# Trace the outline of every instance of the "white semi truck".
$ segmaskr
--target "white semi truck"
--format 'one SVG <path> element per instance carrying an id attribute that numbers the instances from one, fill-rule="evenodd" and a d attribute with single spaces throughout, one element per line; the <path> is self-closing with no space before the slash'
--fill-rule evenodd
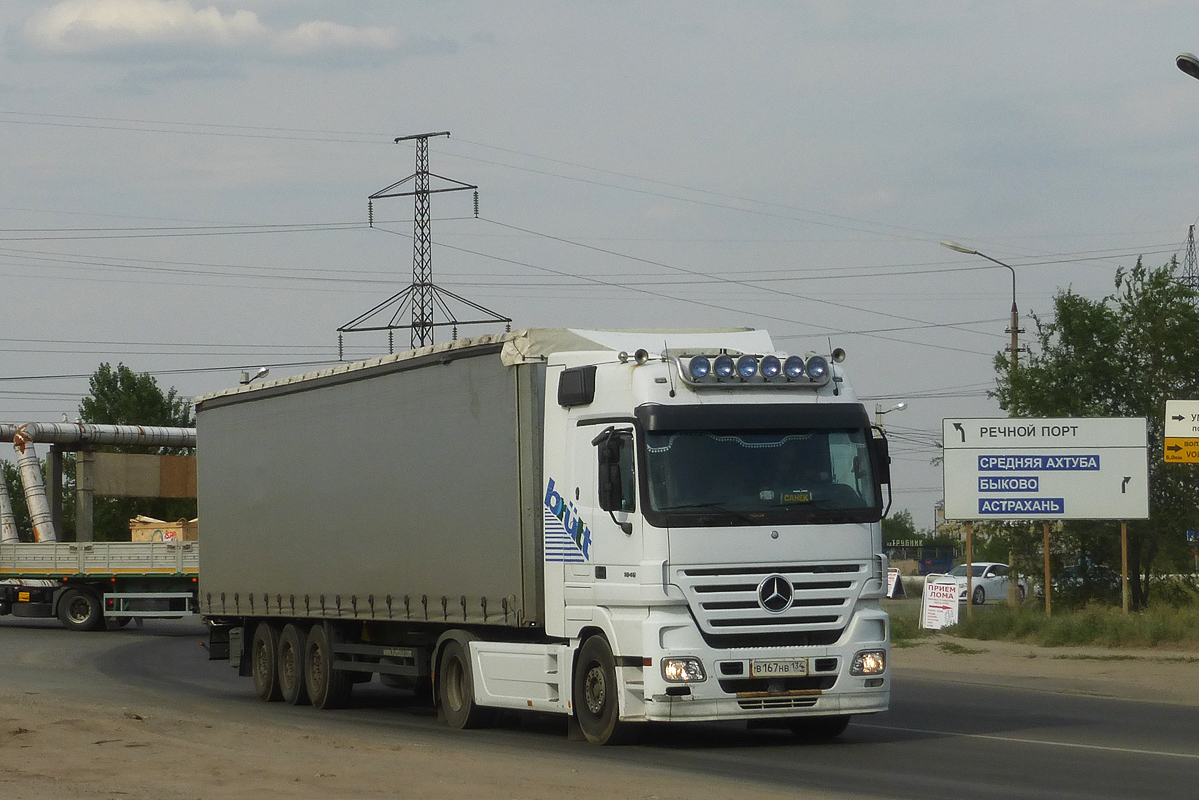
<path id="1" fill-rule="evenodd" d="M 529 709 L 571 716 L 592 743 L 616 743 L 647 721 L 737 720 L 789 727 L 802 737 L 836 737 L 854 715 L 884 711 L 890 691 L 888 615 L 880 608 L 887 569 L 880 528 L 889 481 L 887 443 L 849 387 L 840 366 L 844 353 L 787 355 L 760 331 L 625 332 L 532 330 L 456 341 L 198 398 L 199 515 L 203 523 L 199 604 L 210 625 L 209 651 L 251 677 L 260 698 L 328 708 L 344 705 L 355 683 L 372 679 L 429 693 L 450 726 L 484 726 L 496 709 Z"/>

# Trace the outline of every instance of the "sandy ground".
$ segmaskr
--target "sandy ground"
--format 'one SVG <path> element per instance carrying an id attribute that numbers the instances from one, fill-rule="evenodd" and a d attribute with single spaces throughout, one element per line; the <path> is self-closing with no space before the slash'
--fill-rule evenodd
<path id="1" fill-rule="evenodd" d="M 213 704 L 172 702 L 166 694 L 133 693 L 126 704 L 96 693 L 67 693 L 9 676 L 0 676 L 0 796 L 8 800 L 67 798 L 237 798 L 274 797 L 307 799 L 387 797 L 558 800 L 565 798 L 648 798 L 702 800 L 752 795 L 756 799 L 830 797 L 824 794 L 780 791 L 660 768 L 632 767 L 605 759 L 580 759 L 570 754 L 589 745 L 573 742 L 566 749 L 544 746 L 545 731 L 528 733 L 528 748 L 522 747 L 521 730 L 499 742 L 463 731 L 448 737 L 398 728 L 344 725 L 327 735 L 308 716 L 266 718 Z M 1199 652 L 1114 651 L 1091 648 L 1047 648 L 939 637 L 893 651 L 894 679 L 934 676 L 946 680 L 1199 706 Z"/>
<path id="2" fill-rule="evenodd" d="M 892 661 L 898 683 L 906 676 L 933 677 L 958 683 L 988 685 L 1193 706 L 1199 706 L 1199 652 L 1161 649 L 1110 649 L 1094 647 L 1045 647 L 994 641 L 980 641 L 940 635 L 921 640 L 918 645 L 893 648 Z"/>

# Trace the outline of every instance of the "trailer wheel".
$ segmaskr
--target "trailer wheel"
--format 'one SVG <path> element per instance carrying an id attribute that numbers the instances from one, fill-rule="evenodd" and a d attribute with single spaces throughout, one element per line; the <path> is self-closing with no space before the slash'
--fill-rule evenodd
<path id="1" fill-rule="evenodd" d="M 280 637 L 277 662 L 278 680 L 283 700 L 292 705 L 305 705 L 309 703 L 309 698 L 306 690 L 303 665 L 304 661 L 303 657 L 306 639 L 304 631 L 294 624 L 290 623 L 284 627 Z"/>
<path id="2" fill-rule="evenodd" d="M 69 629 L 81 631 L 90 631 L 104 628 L 104 622 L 102 604 L 99 597 L 90 591 L 79 589 L 69 589 L 61 596 L 58 607 L 58 616 L 63 625 Z"/>
<path id="3" fill-rule="evenodd" d="M 274 626 L 264 621 L 257 625 L 251 645 L 250 659 L 252 676 L 256 693 L 263 701 L 274 702 L 282 699 L 278 674 L 278 660 L 280 648 L 280 634 Z"/>
<path id="4" fill-rule="evenodd" d="M 449 641 L 443 650 L 438 665 L 438 689 L 441 709 L 446 722 L 453 728 L 466 729 L 486 727 L 492 719 L 492 711 L 478 706 L 475 702 L 470 660 L 463 645 L 456 641 Z"/>
<path id="5" fill-rule="evenodd" d="M 612 745 L 626 743 L 634 733 L 633 725 L 619 721 L 619 691 L 615 670 L 615 660 L 607 640 L 597 635 L 586 640 L 580 649 L 574 672 L 573 685 L 573 704 L 580 728 L 587 740 L 598 745 Z"/>
<path id="6" fill-rule="evenodd" d="M 829 716 L 802 718 L 790 720 L 789 726 L 792 732 L 799 740 L 808 742 L 827 741 L 835 738 L 845 731 L 850 721 L 850 717 L 846 714 L 841 716 Z"/>
<path id="7" fill-rule="evenodd" d="M 310 629 L 306 641 L 304 661 L 304 677 L 308 694 L 314 707 L 321 709 L 330 709 L 344 707 L 349 699 L 353 685 L 349 672 L 331 667 L 334 658 L 329 633 L 323 624 L 317 624 Z"/>

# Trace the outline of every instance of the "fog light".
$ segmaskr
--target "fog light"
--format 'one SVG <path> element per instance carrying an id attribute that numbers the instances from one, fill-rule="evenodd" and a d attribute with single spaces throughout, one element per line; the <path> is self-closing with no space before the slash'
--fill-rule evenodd
<path id="1" fill-rule="evenodd" d="M 767 355 L 761 360 L 760 370 L 763 377 L 768 379 L 776 377 L 780 374 L 782 367 L 781 363 L 777 357 L 773 355 Z"/>
<path id="2" fill-rule="evenodd" d="M 753 356 L 743 355 L 737 360 L 736 365 L 737 371 L 740 376 L 745 379 L 749 379 L 757 373 L 758 367 L 757 361 Z"/>
<path id="3" fill-rule="evenodd" d="M 886 650 L 868 650 L 857 653 L 852 661 L 850 673 L 855 676 L 872 675 L 877 675 L 886 671 Z"/>
<path id="4" fill-rule="evenodd" d="M 679 657 L 662 659 L 662 676 L 668 683 L 693 683 L 707 680 L 701 661 L 694 657 Z"/>
<path id="5" fill-rule="evenodd" d="M 735 373 L 735 364 L 733 359 L 727 355 L 721 355 L 715 359 L 713 366 L 713 370 L 718 378 L 728 379 Z"/>
<path id="6" fill-rule="evenodd" d="M 697 356 L 692 358 L 689 364 L 689 371 L 693 379 L 699 380 L 707 377 L 711 370 L 710 360 L 704 356 Z"/>

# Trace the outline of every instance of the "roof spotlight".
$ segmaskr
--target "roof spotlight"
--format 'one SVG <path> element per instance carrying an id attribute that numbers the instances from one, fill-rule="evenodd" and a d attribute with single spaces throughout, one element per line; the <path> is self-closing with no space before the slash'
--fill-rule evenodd
<path id="1" fill-rule="evenodd" d="M 715 360 L 713 366 L 713 370 L 717 377 L 723 379 L 732 377 L 736 369 L 734 361 L 729 355 L 720 355 Z"/>
<path id="2" fill-rule="evenodd" d="M 688 369 L 690 374 L 693 379 L 698 380 L 705 378 L 711 373 L 711 361 L 705 356 L 696 356 L 690 360 Z"/>
<path id="3" fill-rule="evenodd" d="M 816 355 L 809 358 L 807 362 L 806 369 L 807 374 L 811 380 L 816 381 L 821 380 L 826 377 L 829 368 L 827 360 L 824 357 Z"/>
<path id="4" fill-rule="evenodd" d="M 788 356 L 783 365 L 783 371 L 787 378 L 792 380 L 796 380 L 804 376 L 805 372 L 805 366 L 804 359 L 798 355 Z"/>
<path id="5" fill-rule="evenodd" d="M 780 361 L 775 355 L 767 355 L 762 360 L 760 366 L 760 371 L 763 377 L 769 379 L 777 377 L 783 368 Z"/>
<path id="6" fill-rule="evenodd" d="M 748 355 L 743 355 L 736 361 L 736 368 L 739 375 L 743 378 L 748 379 L 754 376 L 758 370 L 758 363 L 755 357 Z"/>

